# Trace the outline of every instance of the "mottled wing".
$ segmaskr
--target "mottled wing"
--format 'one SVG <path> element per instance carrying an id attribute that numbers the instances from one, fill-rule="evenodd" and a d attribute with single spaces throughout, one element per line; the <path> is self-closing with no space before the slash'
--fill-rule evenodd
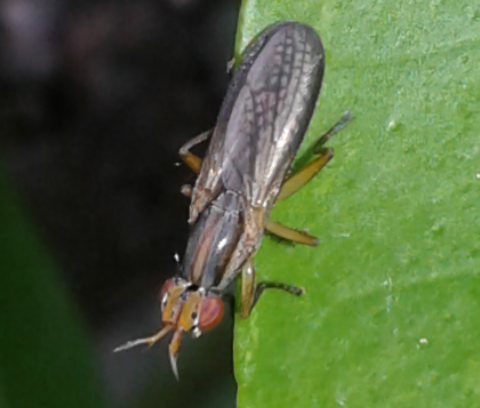
<path id="1" fill-rule="evenodd" d="M 324 70 L 324 57 L 323 48 L 318 36 L 312 28 L 296 23 L 287 23 L 278 28 L 266 43 L 252 65 L 236 100 L 225 132 L 222 181 L 225 188 L 244 194 L 251 205 L 255 206 L 270 207 L 275 201 L 286 173 L 303 139 L 317 102 Z"/>
<path id="2" fill-rule="evenodd" d="M 247 203 L 256 206 L 271 206 L 274 202 L 289 166 L 302 141 L 317 102 L 324 71 L 324 53 L 322 44 L 317 34 L 311 27 L 299 23 L 285 22 L 273 26 L 263 32 L 247 51 L 233 79 L 219 115 L 216 127 L 192 196 L 190 222 L 194 221 L 199 213 L 224 189 L 237 192 L 245 197 Z"/>

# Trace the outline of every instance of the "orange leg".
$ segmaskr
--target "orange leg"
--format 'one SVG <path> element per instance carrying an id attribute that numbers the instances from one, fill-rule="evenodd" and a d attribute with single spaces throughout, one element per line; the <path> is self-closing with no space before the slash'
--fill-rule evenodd
<path id="1" fill-rule="evenodd" d="M 190 152 L 190 149 L 196 145 L 201 143 L 208 139 L 212 135 L 213 129 L 208 131 L 204 132 L 189 141 L 185 144 L 179 149 L 179 153 L 180 157 L 184 163 L 188 166 L 196 173 L 200 172 L 201 163 L 201 159 L 197 156 Z"/>
<path id="2" fill-rule="evenodd" d="M 292 242 L 309 246 L 317 246 L 319 242 L 318 238 L 305 232 L 296 230 L 285 226 L 279 223 L 269 220 L 265 228 L 268 232 L 277 236 L 283 239 L 288 240 Z"/>
<path id="3" fill-rule="evenodd" d="M 294 295 L 299 296 L 303 295 L 305 293 L 304 289 L 290 285 L 274 282 L 261 282 L 256 285 L 256 273 L 252 258 L 250 258 L 243 267 L 241 272 L 242 276 L 241 281 L 241 318 L 247 318 L 257 303 L 264 290 L 274 288 L 282 290 Z"/>
<path id="4" fill-rule="evenodd" d="M 285 199 L 289 197 L 299 190 L 319 172 L 333 157 L 333 150 L 323 146 L 330 138 L 342 129 L 351 121 L 352 117 L 349 111 L 346 111 L 340 120 L 330 129 L 318 139 L 314 146 L 313 152 L 320 155 L 296 173 L 287 179 L 282 186 L 277 202 Z"/>

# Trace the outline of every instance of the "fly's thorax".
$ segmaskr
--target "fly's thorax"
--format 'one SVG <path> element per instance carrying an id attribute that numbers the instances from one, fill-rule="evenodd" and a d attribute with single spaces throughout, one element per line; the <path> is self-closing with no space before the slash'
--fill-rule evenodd
<path id="1" fill-rule="evenodd" d="M 177 331 L 184 332 L 189 332 L 195 337 L 200 336 L 202 332 L 212 329 L 222 320 L 224 312 L 224 304 L 222 299 L 213 295 L 207 294 L 206 290 L 180 278 L 174 278 L 169 280 L 164 284 L 161 292 L 162 312 L 162 320 L 164 325 L 171 326 Z"/>
<path id="2" fill-rule="evenodd" d="M 237 246 L 239 240 L 244 231 L 244 207 L 238 194 L 231 191 L 222 191 L 216 199 L 201 213 L 192 227 L 183 260 L 183 269 L 182 274 L 183 278 L 201 287 L 208 289 L 217 285 L 221 281 L 231 257 Z"/>

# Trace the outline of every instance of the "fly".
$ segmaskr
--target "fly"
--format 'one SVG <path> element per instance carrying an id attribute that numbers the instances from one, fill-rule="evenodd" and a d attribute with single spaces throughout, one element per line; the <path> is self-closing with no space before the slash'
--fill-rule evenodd
<path id="1" fill-rule="evenodd" d="M 224 312 L 223 296 L 237 277 L 241 274 L 241 317 L 247 318 L 265 289 L 277 288 L 298 296 L 305 292 L 302 288 L 275 282 L 256 282 L 253 257 L 260 245 L 265 231 L 293 242 L 313 246 L 319 244 L 316 237 L 270 220 L 270 214 L 274 204 L 294 194 L 322 169 L 333 156 L 333 150 L 323 145 L 352 119 L 349 112 L 316 142 L 314 149 L 315 159 L 289 178 L 287 172 L 303 139 L 314 112 L 320 92 L 325 66 L 325 57 L 322 42 L 313 28 L 296 22 L 282 22 L 268 28 L 250 45 L 232 79 L 214 128 L 198 136 L 183 146 L 179 152 L 182 160 L 199 175 L 193 188 L 183 187 L 182 192 L 191 197 L 188 222 L 191 226 L 181 273 L 164 284 L 161 291 L 162 329 L 153 336 L 130 341 L 114 350 L 119 351 L 143 344 L 152 345 L 167 333 L 173 331 L 169 352 L 172 369 L 178 380 L 177 357 L 183 332 L 188 332 L 197 337 L 216 326 L 222 319 Z M 208 139 L 210 143 L 203 161 L 189 150 L 194 146 Z"/>

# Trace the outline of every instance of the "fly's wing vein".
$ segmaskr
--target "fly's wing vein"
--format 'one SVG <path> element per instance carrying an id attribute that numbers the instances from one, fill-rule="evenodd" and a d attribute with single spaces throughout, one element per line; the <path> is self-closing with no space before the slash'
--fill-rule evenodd
<path id="1" fill-rule="evenodd" d="M 273 28 L 271 35 L 264 35 L 262 46 L 249 60 L 242 63 L 239 69 L 239 78 L 234 79 L 232 87 L 221 110 L 216 128 L 192 196 L 192 206 L 200 212 L 214 199 L 223 188 L 243 196 L 245 205 L 270 209 L 275 201 L 286 173 L 297 150 L 302 141 L 314 110 L 320 89 L 324 68 L 323 47 L 317 35 L 311 28 L 298 24 L 290 24 Z"/>

